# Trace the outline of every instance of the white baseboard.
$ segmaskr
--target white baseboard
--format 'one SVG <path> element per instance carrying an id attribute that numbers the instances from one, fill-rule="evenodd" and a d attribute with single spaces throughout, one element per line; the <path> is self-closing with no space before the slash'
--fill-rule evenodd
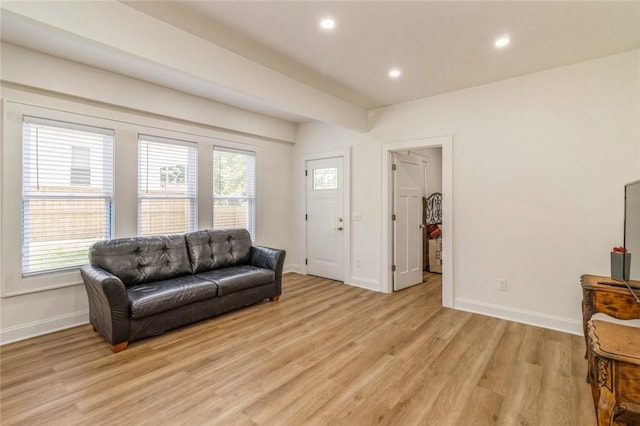
<path id="1" fill-rule="evenodd" d="M 301 265 L 297 265 L 293 264 L 295 265 L 285 265 L 283 269 L 283 273 L 287 273 L 291 272 L 301 274 L 303 274 Z"/>
<path id="2" fill-rule="evenodd" d="M 69 328 L 89 323 L 89 310 L 84 310 L 77 312 L 58 316 L 16 326 L 7 328 L 0 330 L 0 345 L 11 343 Z"/>
<path id="3" fill-rule="evenodd" d="M 454 308 L 461 310 L 545 328 L 577 335 L 583 335 L 582 325 L 581 321 L 529 311 L 501 306 L 457 297 L 454 301 Z M 88 310 L 72 313 L 7 328 L 0 330 L 0 345 L 6 344 L 57 331 L 88 323 Z M 349 285 L 379 292 L 379 282 L 372 280 L 353 276 Z M 301 273 L 296 270 L 295 265 L 287 267 L 288 272 Z"/>
<path id="4" fill-rule="evenodd" d="M 359 277 L 355 276 L 351 276 L 350 281 L 344 283 L 346 284 L 354 286 L 361 288 L 378 292 L 381 292 L 380 287 L 380 282 L 366 278 Z"/>
<path id="5" fill-rule="evenodd" d="M 455 298 L 454 303 L 454 308 L 461 310 L 485 315 L 526 324 L 577 335 L 583 336 L 582 321 L 535 312 L 497 305 L 461 298 Z"/>

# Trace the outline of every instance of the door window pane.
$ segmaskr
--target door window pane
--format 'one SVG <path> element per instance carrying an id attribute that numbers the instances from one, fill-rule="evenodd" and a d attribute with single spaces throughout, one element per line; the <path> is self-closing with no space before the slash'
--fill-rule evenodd
<path id="1" fill-rule="evenodd" d="M 338 185 L 338 172 L 337 168 L 323 168 L 319 169 L 313 169 L 313 190 L 333 189 L 337 189 Z"/>

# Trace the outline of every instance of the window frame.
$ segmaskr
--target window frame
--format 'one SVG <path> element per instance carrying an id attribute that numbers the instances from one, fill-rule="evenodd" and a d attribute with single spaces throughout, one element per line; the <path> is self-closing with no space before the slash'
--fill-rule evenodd
<path id="1" fill-rule="evenodd" d="M 46 121 L 56 121 L 68 123 L 73 126 L 107 129 L 115 133 L 114 128 L 108 120 L 42 107 L 3 100 L 2 155 L 2 207 L 0 211 L 2 235 L 0 251 L 1 286 L 0 293 L 1 297 L 8 297 L 73 286 L 83 284 L 79 273 L 80 265 L 72 265 L 24 274 L 22 268 L 22 249 L 13 246 L 8 248 L 6 243 L 19 244 L 22 248 L 23 235 L 23 118 L 27 116 Z M 116 146 L 114 137 L 111 153 L 112 180 L 115 176 L 115 154 Z M 114 219 L 112 211 L 109 215 L 108 227 L 110 231 L 110 238 L 114 233 Z M 112 181 L 111 193 L 109 197 L 111 210 L 113 208 L 115 195 Z"/>

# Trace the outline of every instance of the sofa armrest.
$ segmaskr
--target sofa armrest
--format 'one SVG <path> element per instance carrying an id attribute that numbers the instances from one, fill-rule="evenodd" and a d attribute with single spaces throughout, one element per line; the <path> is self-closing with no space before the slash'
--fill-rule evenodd
<path id="1" fill-rule="evenodd" d="M 129 312 L 129 302 L 126 289 L 122 281 L 116 276 L 94 265 L 83 265 L 80 270 L 88 296 L 91 325 L 113 346 L 128 342 L 130 325 Z"/>
<path id="2" fill-rule="evenodd" d="M 254 266 L 273 270 L 275 273 L 275 281 L 278 293 L 281 294 L 282 273 L 286 252 L 285 250 L 276 249 L 260 246 L 253 245 L 251 249 L 250 260 L 251 265 Z"/>

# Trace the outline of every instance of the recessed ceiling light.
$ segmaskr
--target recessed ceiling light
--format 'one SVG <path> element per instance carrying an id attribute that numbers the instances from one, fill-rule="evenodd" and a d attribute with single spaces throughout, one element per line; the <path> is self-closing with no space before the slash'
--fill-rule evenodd
<path id="1" fill-rule="evenodd" d="M 335 20 L 331 18 L 325 18 L 320 21 L 320 25 L 322 29 L 329 30 L 334 29 L 336 24 Z"/>
<path id="2" fill-rule="evenodd" d="M 508 36 L 504 36 L 499 38 L 495 41 L 494 46 L 497 48 L 503 48 L 510 44 L 510 39 Z"/>
<path id="3" fill-rule="evenodd" d="M 401 70 L 396 68 L 394 68 L 389 70 L 388 74 L 390 78 L 399 78 L 401 74 Z"/>

